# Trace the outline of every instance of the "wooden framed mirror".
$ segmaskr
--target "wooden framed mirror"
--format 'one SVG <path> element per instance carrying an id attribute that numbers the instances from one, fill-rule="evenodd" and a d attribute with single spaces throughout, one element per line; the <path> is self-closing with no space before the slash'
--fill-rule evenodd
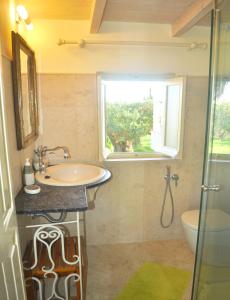
<path id="1" fill-rule="evenodd" d="M 35 55 L 33 50 L 30 48 L 26 42 L 18 33 L 12 32 L 12 51 L 13 57 L 12 68 L 13 78 L 14 100 L 15 117 L 16 123 L 16 128 L 17 144 L 18 150 L 25 148 L 31 143 L 37 139 L 38 135 L 38 128 L 39 124 L 38 111 L 37 88 Z"/>

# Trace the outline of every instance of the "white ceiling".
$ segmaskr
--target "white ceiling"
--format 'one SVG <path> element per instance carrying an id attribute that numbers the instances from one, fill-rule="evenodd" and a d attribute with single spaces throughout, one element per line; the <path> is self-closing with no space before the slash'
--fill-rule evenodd
<path id="1" fill-rule="evenodd" d="M 151 23 L 159 23 L 172 24 L 183 12 L 187 8 L 196 0 L 107 0 L 107 2 L 104 13 L 103 20 L 110 21 L 144 22 Z M 90 19 L 93 4 L 93 0 L 21 0 L 17 0 L 18 3 L 25 5 L 32 19 L 66 19 L 85 20 Z M 207 20 L 206 22 L 202 22 L 202 24 L 207 24 Z"/>
<path id="2" fill-rule="evenodd" d="M 107 3 L 104 15 L 104 20 L 111 21 L 124 21 L 131 22 L 166 23 L 172 23 L 181 15 L 183 11 L 191 5 L 195 0 L 108 0 Z"/>
<path id="3" fill-rule="evenodd" d="M 91 13 L 91 9 L 93 0 L 17 0 L 17 4 L 23 4 L 29 12 L 31 19 L 76 19 L 81 20 L 86 19 L 90 19 Z"/>

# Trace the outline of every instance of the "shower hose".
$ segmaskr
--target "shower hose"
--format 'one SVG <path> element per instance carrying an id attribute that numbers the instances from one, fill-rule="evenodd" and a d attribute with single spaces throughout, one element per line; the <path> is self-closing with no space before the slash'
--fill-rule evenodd
<path id="1" fill-rule="evenodd" d="M 164 194 L 163 202 L 162 206 L 160 219 L 160 223 L 163 228 L 168 228 L 172 225 L 174 218 L 174 200 L 172 192 L 171 184 L 171 180 L 172 178 L 170 172 L 171 174 L 170 168 L 171 167 L 167 166 L 167 173 L 164 178 L 166 180 L 166 184 Z M 171 207 L 171 216 L 170 221 L 166 224 L 163 219 L 164 219 L 165 208 L 167 196 L 168 192 L 169 192 Z"/>

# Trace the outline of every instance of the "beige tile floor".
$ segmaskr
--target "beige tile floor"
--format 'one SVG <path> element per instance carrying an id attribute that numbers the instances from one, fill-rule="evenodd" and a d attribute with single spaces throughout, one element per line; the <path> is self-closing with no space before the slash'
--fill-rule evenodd
<path id="1" fill-rule="evenodd" d="M 140 243 L 118 244 L 111 245 L 89 246 L 87 247 L 89 263 L 88 270 L 87 300 L 113 300 L 135 271 L 146 262 L 156 262 L 181 268 L 193 271 L 194 261 L 194 256 L 188 247 L 185 241 L 177 240 L 167 240 L 165 241 L 151 241 Z M 183 298 L 177 300 L 191 300 L 191 283 Z"/>

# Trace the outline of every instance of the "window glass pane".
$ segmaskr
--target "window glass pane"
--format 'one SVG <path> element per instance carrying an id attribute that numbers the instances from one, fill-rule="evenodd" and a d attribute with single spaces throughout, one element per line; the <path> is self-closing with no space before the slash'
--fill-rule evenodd
<path id="1" fill-rule="evenodd" d="M 151 140 L 151 136 L 153 129 L 153 118 L 154 100 L 157 98 L 162 97 L 162 90 L 166 89 L 162 82 L 140 81 L 107 81 L 102 83 L 105 84 L 105 105 L 106 139 L 106 147 L 110 153 L 122 152 L 131 153 L 137 152 L 144 153 L 153 153 Z"/>
<path id="2" fill-rule="evenodd" d="M 167 87 L 166 112 L 166 116 L 165 133 L 165 146 L 174 148 L 178 149 L 178 140 L 179 126 L 180 106 L 180 86 L 178 85 L 171 85 Z"/>

